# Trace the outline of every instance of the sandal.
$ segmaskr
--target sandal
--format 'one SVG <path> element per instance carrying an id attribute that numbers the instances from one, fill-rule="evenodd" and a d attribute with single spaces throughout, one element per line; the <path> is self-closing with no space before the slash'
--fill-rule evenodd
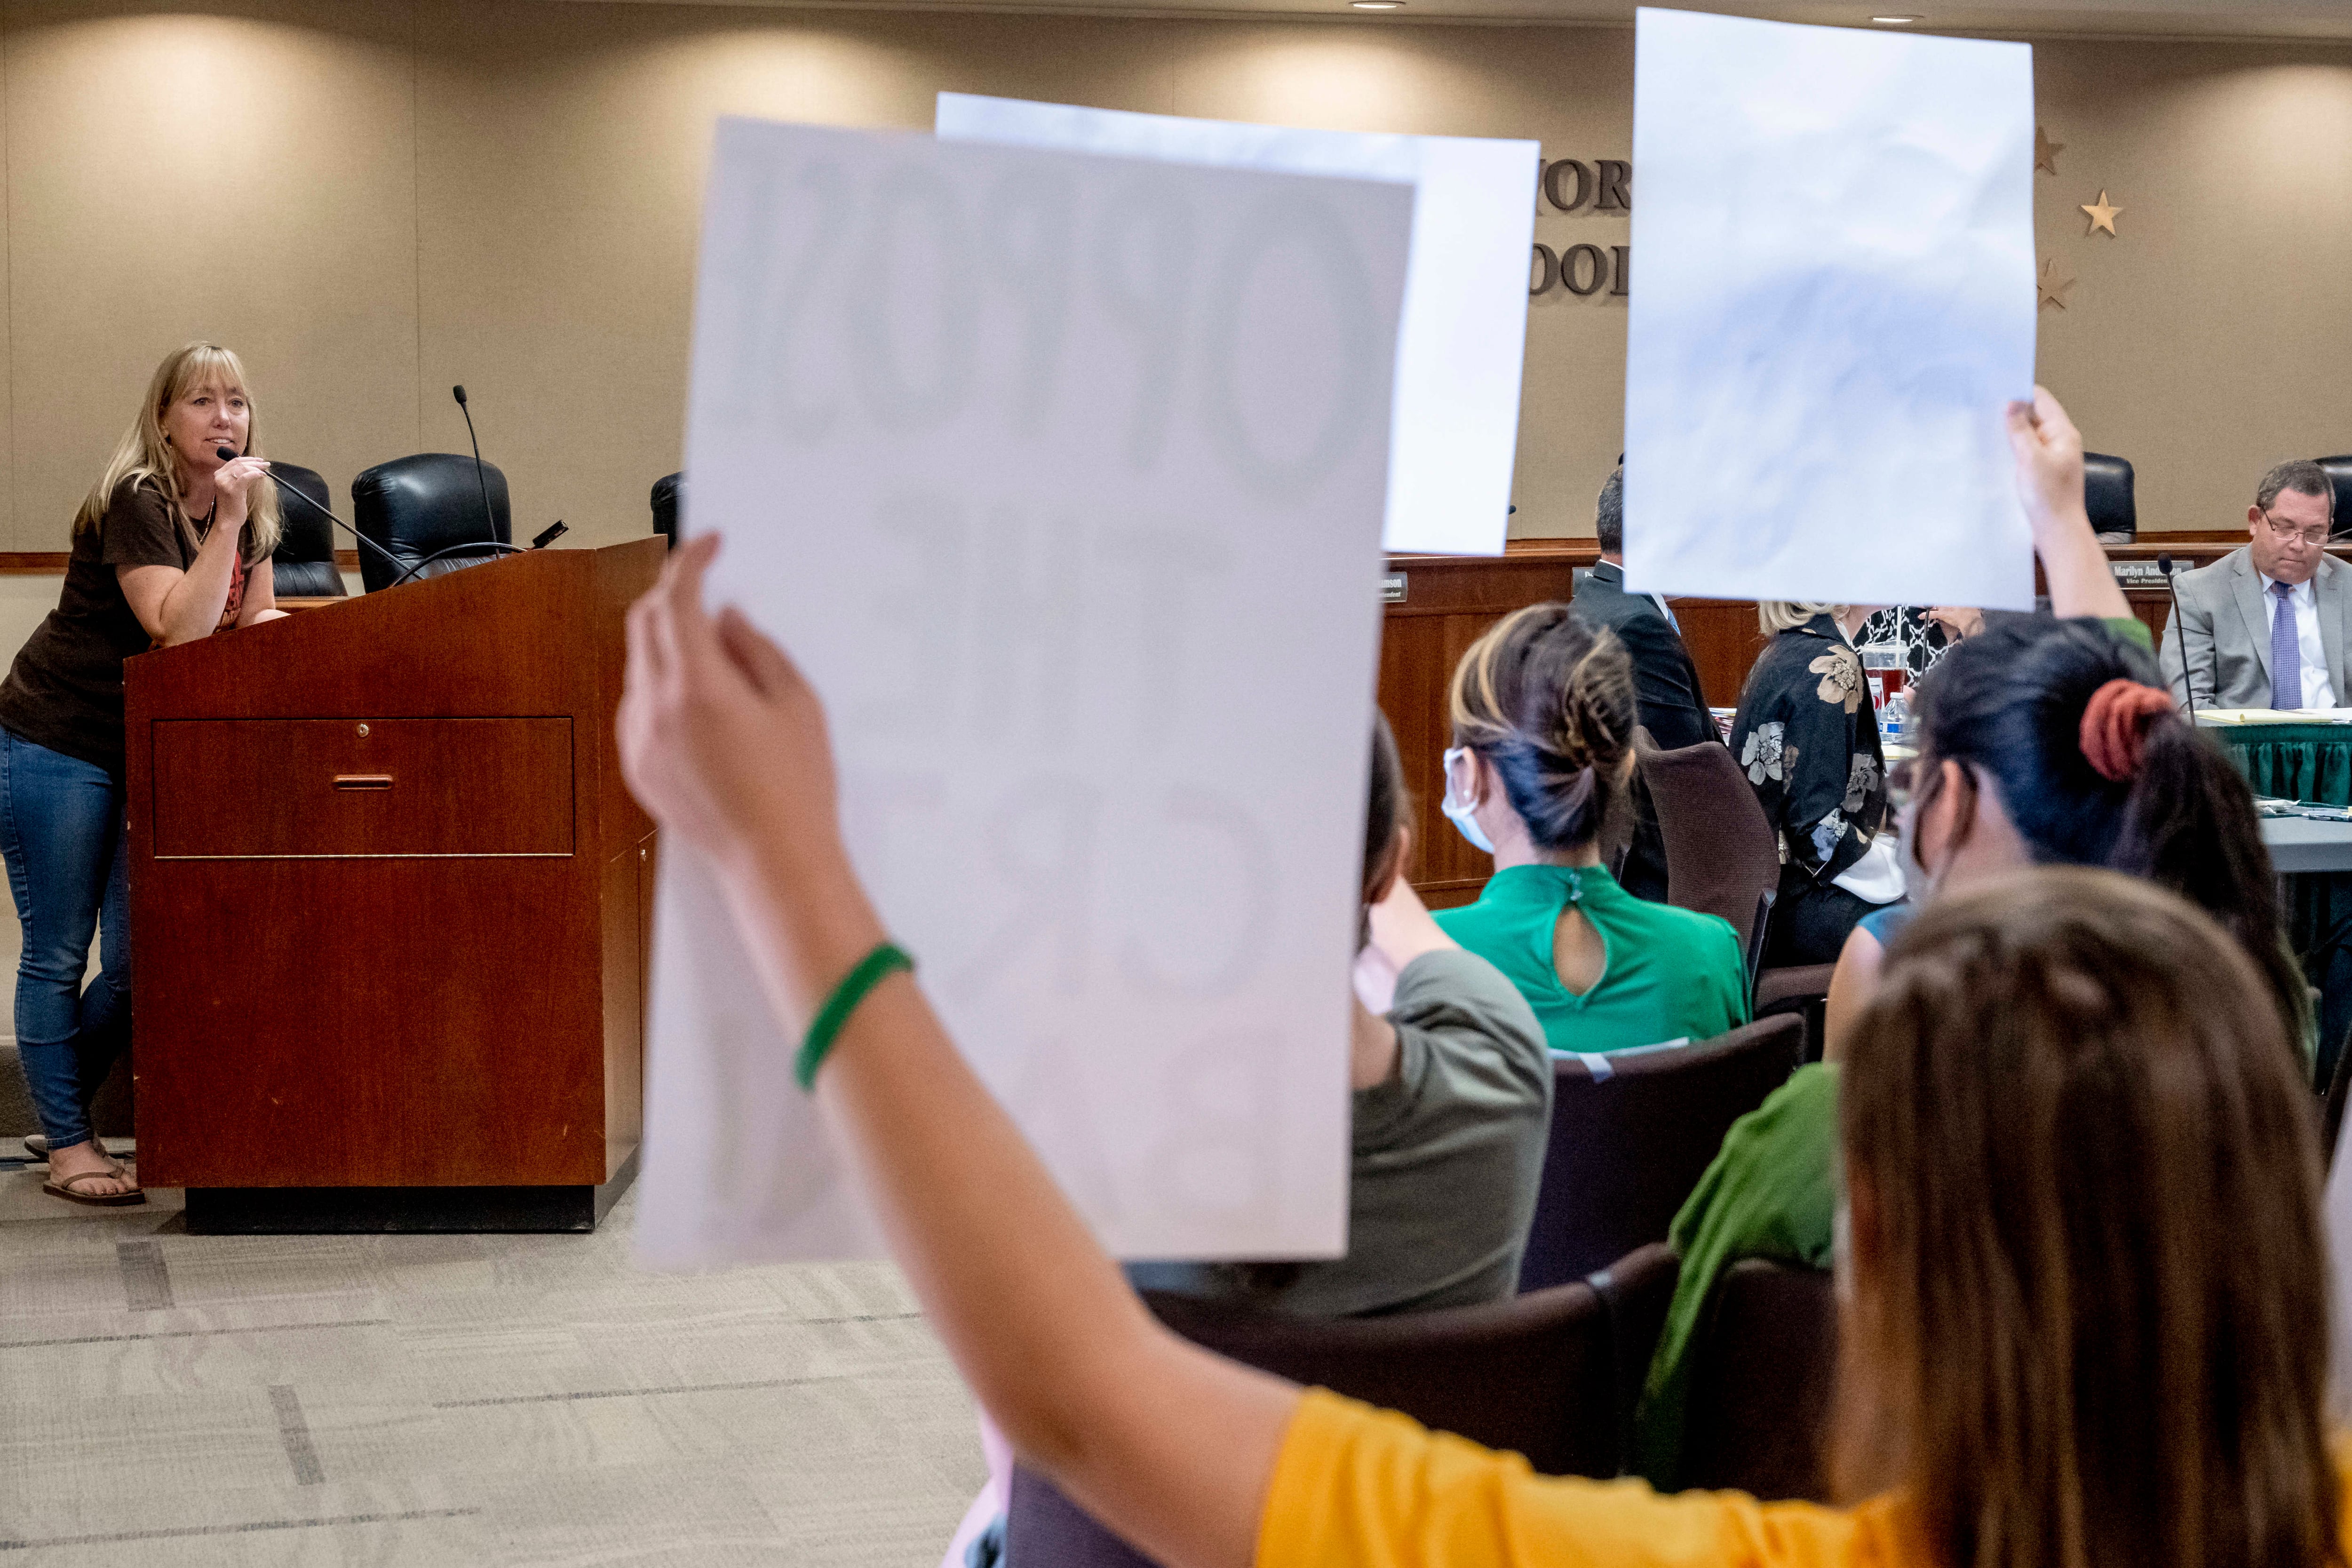
<path id="1" fill-rule="evenodd" d="M 45 1182 L 42 1191 L 72 1202 L 95 1206 L 127 1206 L 145 1204 L 146 1195 L 142 1188 L 132 1186 L 129 1191 L 107 1194 L 95 1194 L 79 1190 L 79 1184 L 88 1181 L 122 1182 L 129 1178 L 120 1171 L 87 1171 L 58 1181 Z"/>

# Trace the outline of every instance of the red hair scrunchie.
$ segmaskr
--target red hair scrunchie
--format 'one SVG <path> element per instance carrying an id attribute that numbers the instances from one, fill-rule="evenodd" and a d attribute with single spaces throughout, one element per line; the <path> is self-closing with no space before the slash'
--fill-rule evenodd
<path id="1" fill-rule="evenodd" d="M 2158 715 L 2174 711 L 2174 700 L 2168 691 L 2120 677 L 2099 687 L 2087 704 L 2079 727 L 2079 748 L 2095 771 L 2111 782 L 2126 782 L 2140 771 L 2147 725 Z"/>

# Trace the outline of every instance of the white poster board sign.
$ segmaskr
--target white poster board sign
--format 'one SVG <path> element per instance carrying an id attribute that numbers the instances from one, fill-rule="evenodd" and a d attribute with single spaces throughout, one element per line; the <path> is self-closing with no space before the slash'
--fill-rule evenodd
<path id="1" fill-rule="evenodd" d="M 1396 360 L 1384 544 L 1394 551 L 1494 555 L 1505 547 L 1517 437 L 1529 268 L 1541 147 L 1535 142 L 1315 131 L 1101 110 L 942 92 L 937 100 L 936 131 L 941 138 L 1097 153 L 1189 163 L 1411 183 L 1417 191 L 1408 282 Z"/>
<path id="2" fill-rule="evenodd" d="M 1333 1256 L 1345 1248 L 1349 997 L 1376 657 L 1388 400 L 1413 196 L 1408 188 L 726 120 L 719 126 L 704 225 L 688 423 L 689 534 L 724 533 L 710 596 L 735 603 L 792 651 L 826 702 L 854 862 L 949 1030 L 1107 1245 L 1128 1257 Z M 640 1258 L 656 1267 L 881 1253 L 877 1236 L 790 1069 L 795 1045 L 772 1021 L 705 864 L 678 843 L 664 846 L 656 909 Z"/>
<path id="3" fill-rule="evenodd" d="M 1633 153 L 1641 186 L 1631 229 L 1641 273 L 1629 299 L 1625 492 L 1626 582 L 1638 591 L 1744 598 L 2031 608 L 2033 590 L 2030 532 L 2016 491 L 2003 410 L 2032 391 L 2036 300 L 2032 194 L 2033 115 L 2030 47 L 1647 9 L 1638 12 Z"/>

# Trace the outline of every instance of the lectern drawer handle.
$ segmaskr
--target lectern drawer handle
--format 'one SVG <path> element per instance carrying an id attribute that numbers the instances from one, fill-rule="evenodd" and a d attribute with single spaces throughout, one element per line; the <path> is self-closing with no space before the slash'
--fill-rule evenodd
<path id="1" fill-rule="evenodd" d="M 387 790 L 394 786 L 394 776 L 389 774 L 335 774 L 332 780 L 333 787 L 338 790 Z"/>

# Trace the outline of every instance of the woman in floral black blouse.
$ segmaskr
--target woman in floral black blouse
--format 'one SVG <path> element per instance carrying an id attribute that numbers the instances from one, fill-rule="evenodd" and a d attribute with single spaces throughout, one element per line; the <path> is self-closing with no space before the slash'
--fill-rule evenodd
<path id="1" fill-rule="evenodd" d="M 1759 625 L 1772 639 L 1749 676 L 1734 725 L 1730 744 L 1781 841 L 1782 869 L 1763 961 L 1770 966 L 1833 963 L 1856 921 L 1881 901 L 1839 885 L 1837 879 L 1858 868 L 1885 820 L 1886 781 L 1878 730 L 1859 657 L 1840 626 L 1847 606 L 1768 601 L 1759 605 Z M 1891 899 L 1896 890 L 1867 889 Z"/>

